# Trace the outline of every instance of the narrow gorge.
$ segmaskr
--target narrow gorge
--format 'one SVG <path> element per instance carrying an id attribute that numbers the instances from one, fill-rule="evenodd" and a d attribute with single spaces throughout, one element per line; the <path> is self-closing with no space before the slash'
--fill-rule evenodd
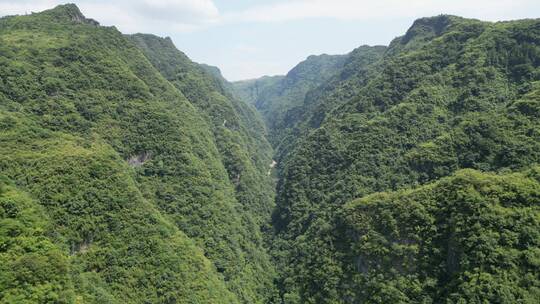
<path id="1" fill-rule="evenodd" d="M 387 46 L 361 46 L 344 55 L 312 55 L 284 75 L 232 82 L 225 79 L 218 68 L 192 61 L 170 39 L 148 34 L 126 34 L 84 16 L 75 4 L 66 4 L 38 13 L 0 18 L 0 291 L 0 303 L 198 303 L 289 304 L 312 303 L 539 303 L 540 283 L 540 19 L 488 22 L 449 15 L 420 18 Z"/>

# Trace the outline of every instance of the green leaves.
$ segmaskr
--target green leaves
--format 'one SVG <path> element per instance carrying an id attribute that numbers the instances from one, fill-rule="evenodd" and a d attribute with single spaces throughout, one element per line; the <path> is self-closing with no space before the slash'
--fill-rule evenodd
<path id="1" fill-rule="evenodd" d="M 239 303 L 263 303 L 272 293 L 272 270 L 259 230 L 271 208 L 272 184 L 266 173 L 270 158 L 270 148 L 258 130 L 262 130 L 257 117 L 240 102 L 231 100 L 217 79 L 199 70 L 187 57 L 183 58 L 195 77 L 185 80 L 177 87 L 155 68 L 133 42 L 113 28 L 97 27 L 72 5 L 33 15 L 2 18 L 0 53 L 9 57 L 0 64 L 2 79 L 0 86 L 0 118 L 2 122 L 0 171 L 21 187 L 43 208 L 47 225 L 46 234 L 64 258 L 67 269 L 64 273 L 71 287 L 64 289 L 51 273 L 50 281 L 38 271 L 52 256 L 35 257 L 33 265 L 18 252 L 13 259 L 21 258 L 21 264 L 6 264 L 10 272 L 17 267 L 24 280 L 36 279 L 35 285 L 45 284 L 72 292 L 69 301 L 89 303 L 115 302 L 120 303 Z M 218 129 L 214 122 L 224 123 L 220 115 L 225 115 L 232 134 L 226 143 L 218 142 Z M 10 219 L 5 226 L 7 243 L 24 233 L 20 224 Z M 240 170 L 242 191 L 237 192 L 228 172 L 228 167 Z M 6 202 L 2 216 L 17 214 L 19 205 Z M 21 289 L 14 288 L 13 296 L 18 297 L 31 292 L 22 282 Z M 203 99 L 212 108 L 207 114 L 198 102 Z M 0 297 L 0 301 L 16 302 L 10 296 Z M 139 159 L 137 166 L 129 166 L 129 159 Z M 35 302 L 46 302 L 47 295 L 40 296 Z M 34 268 L 37 274 L 34 279 L 30 275 Z M 231 158 L 225 155 L 230 147 Z"/>
<path id="2" fill-rule="evenodd" d="M 528 300 L 536 296 L 536 282 L 523 288 L 519 280 L 509 279 L 512 283 L 505 285 L 503 277 L 525 276 L 531 270 L 527 264 L 519 264 L 514 254 L 523 248 L 516 244 L 516 233 L 511 227 L 521 220 L 511 223 L 501 234 L 495 227 L 501 227 L 507 215 L 498 208 L 484 221 L 479 220 L 488 207 L 485 197 L 468 188 L 475 180 L 465 180 L 463 188 L 436 198 L 427 194 L 419 200 L 406 199 L 401 206 L 382 199 L 376 214 L 369 208 L 358 207 L 354 224 L 360 235 L 344 242 L 341 236 L 351 228 L 343 222 L 342 216 L 352 216 L 342 209 L 350 200 L 374 193 L 417 187 L 451 175 L 459 169 L 470 168 L 501 173 L 528 168 L 540 161 L 540 126 L 536 117 L 538 58 L 538 20 L 525 20 L 492 24 L 450 16 L 418 19 L 404 37 L 396 38 L 380 57 L 364 52 L 364 59 L 374 59 L 371 63 L 352 60 L 324 84 L 305 94 L 307 115 L 301 117 L 294 131 L 278 145 L 281 181 L 278 185 L 277 206 L 274 222 L 277 238 L 284 241 L 278 254 L 285 267 L 281 277 L 291 277 L 282 292 L 298 291 L 298 302 L 330 303 L 343 301 L 347 303 L 426 302 L 492 301 L 499 296 L 509 303 Z M 431 205 L 439 200 L 452 202 L 464 214 L 440 225 L 462 229 L 437 240 L 430 237 L 439 229 L 436 222 L 459 211 Z M 524 200 L 515 197 L 516 188 L 494 189 L 494 195 L 521 210 L 528 210 L 534 191 Z M 318 272 L 325 264 L 313 262 L 313 256 L 331 260 L 341 271 Z M 504 239 L 510 248 L 500 249 L 498 257 L 491 254 L 499 239 Z M 481 294 L 471 286 L 462 287 L 474 280 L 487 291 Z M 456 277 L 461 267 L 467 268 L 471 275 Z M 332 288 L 326 290 L 321 282 L 336 282 Z M 361 58 L 361 51 L 350 53 L 351 58 Z M 452 269 L 440 279 L 441 268 Z M 420 272 L 421 262 L 431 266 Z M 433 242 L 444 243 L 451 247 L 446 249 Z M 447 258 L 435 259 L 446 250 Z M 517 209 L 515 217 L 525 216 Z M 505 260 L 502 264 L 494 263 L 498 259 Z M 489 271 L 480 267 L 489 264 Z"/>
<path id="3" fill-rule="evenodd" d="M 538 281 L 525 281 L 521 279 L 538 270 L 521 257 L 535 255 L 539 240 L 537 233 L 529 233 L 538 229 L 538 183 L 523 174 L 516 174 L 499 176 L 469 171 L 460 171 L 453 176 L 432 184 L 409 191 L 375 194 L 347 204 L 342 213 L 348 236 L 340 241 L 350 244 L 352 251 L 344 252 L 349 260 L 346 265 L 359 267 L 350 271 L 358 285 L 352 290 L 359 290 L 358 299 L 369 301 L 374 295 L 364 294 L 381 275 L 385 278 L 385 284 L 399 284 L 401 278 L 407 278 L 404 282 L 411 283 L 411 278 L 415 278 L 424 296 L 435 302 L 458 302 L 464 300 L 468 302 L 499 301 L 506 304 L 518 301 L 528 301 L 537 295 Z M 416 301 L 418 294 L 401 286 L 405 301 Z M 524 201 L 517 197 L 528 197 Z"/>
<path id="4" fill-rule="evenodd" d="M 69 272 L 69 262 L 66 253 L 54 241 L 48 234 L 50 230 L 48 219 L 42 207 L 26 193 L 18 189 L 5 178 L 2 182 L 2 190 L 0 194 L 0 269 L 2 275 L 0 279 L 0 300 L 4 303 L 30 303 L 43 302 L 72 303 L 74 296 L 74 292 Z"/>

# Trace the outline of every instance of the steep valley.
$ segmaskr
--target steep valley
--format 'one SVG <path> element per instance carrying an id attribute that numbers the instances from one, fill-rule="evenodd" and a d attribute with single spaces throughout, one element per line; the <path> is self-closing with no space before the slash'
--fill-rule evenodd
<path id="1" fill-rule="evenodd" d="M 361 46 L 344 55 L 310 56 L 285 75 L 229 83 L 217 68 L 193 62 L 168 39 L 148 34 L 127 35 L 87 18 L 71 3 L 44 12 L 0 18 L 0 299 L 0 303 L 355 303 L 539 303 L 540 283 L 540 18 L 493 23 L 447 15 L 417 19 L 404 35 L 396 38 L 387 46 Z"/>

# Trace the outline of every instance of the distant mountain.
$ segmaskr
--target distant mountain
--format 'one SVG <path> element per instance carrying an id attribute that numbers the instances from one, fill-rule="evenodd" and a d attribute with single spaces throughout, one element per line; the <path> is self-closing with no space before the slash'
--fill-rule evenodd
<path id="1" fill-rule="evenodd" d="M 344 64 L 346 56 L 342 55 L 321 55 L 319 56 L 310 56 L 304 61 L 300 63 L 295 67 L 285 76 L 264 77 L 259 79 L 237 82 L 233 83 L 239 97 L 244 98 L 248 102 L 254 104 L 257 109 L 262 115 L 266 123 L 269 130 L 269 138 L 272 144 L 277 144 L 281 138 L 280 132 L 288 122 L 289 118 L 289 111 L 302 105 L 304 101 L 305 95 L 308 91 L 315 88 L 324 82 L 328 78 L 336 73 Z"/>
<path id="2" fill-rule="evenodd" d="M 278 75 L 276 76 L 264 76 L 260 78 L 240 81 L 232 82 L 233 86 L 238 97 L 253 105 L 255 105 L 259 99 L 266 99 L 265 95 L 271 93 L 281 82 L 286 76 Z"/>

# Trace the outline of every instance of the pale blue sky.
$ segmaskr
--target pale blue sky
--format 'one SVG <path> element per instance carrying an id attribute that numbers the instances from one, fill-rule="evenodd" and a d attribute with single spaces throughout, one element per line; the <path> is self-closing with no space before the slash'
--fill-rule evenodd
<path id="1" fill-rule="evenodd" d="M 350 0 L 140 0 L 73 0 L 87 17 L 93 18 L 105 25 L 115 25 L 124 33 L 144 32 L 171 37 L 178 48 L 195 61 L 218 66 L 229 81 L 284 73 L 311 54 L 344 54 L 361 45 L 387 44 L 395 37 L 403 34 L 416 18 L 444 13 L 492 21 L 540 17 L 540 0 L 380 0 L 372 1 Z M 55 0 L 0 0 L 0 15 L 18 14 L 50 8 L 67 1 Z"/>

